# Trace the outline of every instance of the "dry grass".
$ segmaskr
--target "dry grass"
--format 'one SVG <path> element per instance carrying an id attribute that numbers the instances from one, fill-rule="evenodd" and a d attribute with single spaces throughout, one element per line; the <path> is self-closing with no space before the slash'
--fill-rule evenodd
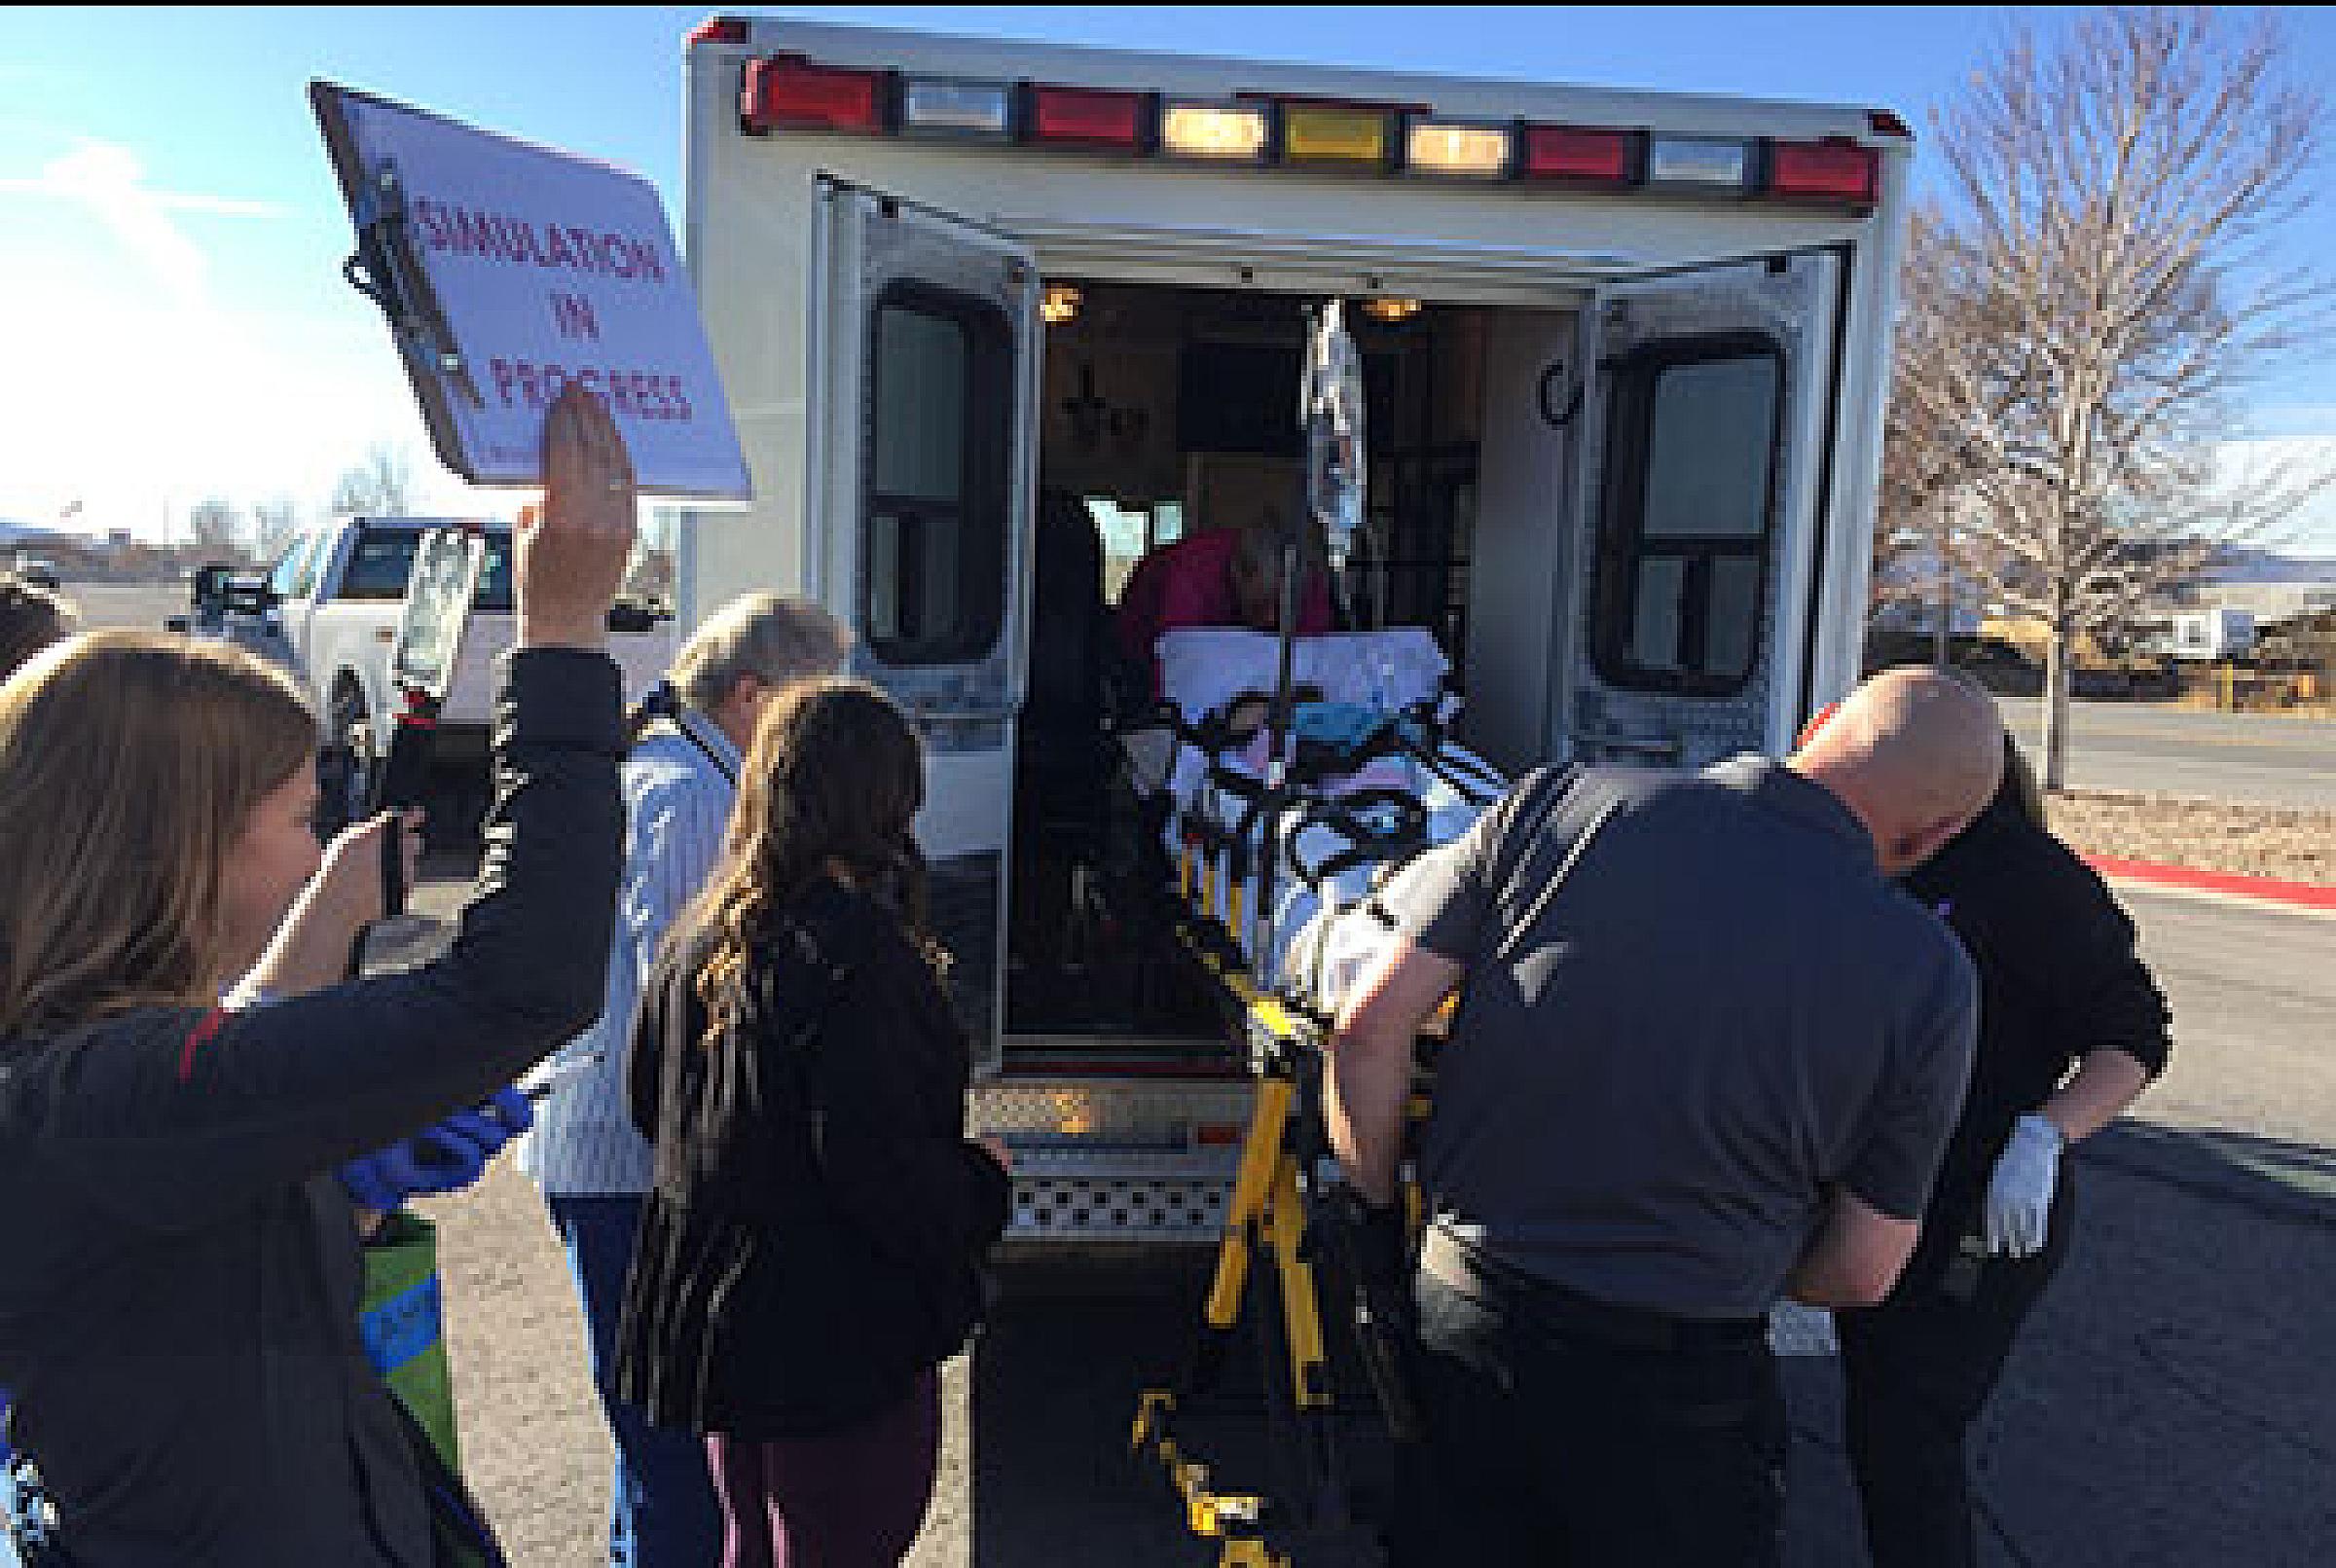
<path id="1" fill-rule="evenodd" d="M 2110 857 L 2153 861 L 2192 868 L 2312 884 L 2336 885 L 2336 812 L 2283 809 L 2225 802 L 2097 791 L 2067 791 L 2051 798 L 2049 813 L 2054 830 L 2081 854 Z"/>

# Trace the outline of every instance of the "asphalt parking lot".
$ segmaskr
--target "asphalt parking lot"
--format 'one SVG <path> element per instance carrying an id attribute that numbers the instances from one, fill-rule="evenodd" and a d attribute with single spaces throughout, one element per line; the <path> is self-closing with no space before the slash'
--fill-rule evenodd
<path id="1" fill-rule="evenodd" d="M 2336 1016 L 2336 920 L 2125 889 L 2177 1016 L 2176 1067 L 2132 1117 L 2077 1151 L 2081 1226 L 2063 1272 L 2029 1326 L 1976 1444 L 1989 1568 L 2318 1568 L 2336 1556 L 2336 1099 L 2327 1019 Z M 1097 1568 L 1201 1568 L 1215 1554 L 1186 1534 L 1160 1474 L 1125 1452 L 1136 1390 L 1177 1367 L 1192 1336 L 1203 1280 L 1195 1266 L 1163 1262 L 1140 1270 L 1046 1269 L 1018 1273 L 975 1355 L 949 1368 L 944 1470 L 916 1568 L 1095 1564 Z M 446 1207 L 450 1307 L 472 1469 L 524 1564 L 565 1568 L 589 1562 L 606 1478 L 558 1256 L 525 1185 L 507 1177 Z M 1794 1421 L 1787 1562 L 1794 1568 L 1854 1568 L 1865 1561 L 1839 1439 L 1838 1375 L 1830 1359 L 1794 1356 L 1785 1365 Z M 1262 1475 L 1258 1415 L 1233 1410 L 1195 1426 L 1230 1461 L 1226 1484 Z"/>

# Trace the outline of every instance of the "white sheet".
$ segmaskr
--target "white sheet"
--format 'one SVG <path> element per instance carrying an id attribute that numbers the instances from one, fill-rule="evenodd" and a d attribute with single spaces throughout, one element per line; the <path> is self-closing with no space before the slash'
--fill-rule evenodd
<path id="1" fill-rule="evenodd" d="M 1293 647 L 1293 682 L 1320 688 L 1324 702 L 1373 705 L 1390 711 L 1436 699 L 1450 666 L 1426 628 L 1403 627 L 1374 632 L 1296 638 Z M 1175 703 L 1186 723 L 1196 724 L 1245 691 L 1271 694 L 1279 674 L 1279 642 L 1273 635 L 1241 628 L 1179 628 L 1161 635 L 1157 644 L 1163 697 Z"/>

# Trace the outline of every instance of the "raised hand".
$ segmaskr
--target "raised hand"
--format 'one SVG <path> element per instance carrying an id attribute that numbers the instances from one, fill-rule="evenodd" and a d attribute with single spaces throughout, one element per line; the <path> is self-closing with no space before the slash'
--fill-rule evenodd
<path id="1" fill-rule="evenodd" d="M 623 581 L 637 530 L 637 493 L 632 466 L 622 438 L 602 400 L 571 382 L 561 393 L 545 416 L 543 464 L 546 490 L 541 507 L 524 510 L 515 532 L 515 589 L 519 646 L 602 647 L 605 641 L 607 613 Z"/>

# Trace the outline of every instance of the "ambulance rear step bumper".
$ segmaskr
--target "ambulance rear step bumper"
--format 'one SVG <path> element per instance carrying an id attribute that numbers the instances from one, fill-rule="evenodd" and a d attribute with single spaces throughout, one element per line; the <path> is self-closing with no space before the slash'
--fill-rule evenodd
<path id="1" fill-rule="evenodd" d="M 974 1086 L 970 1115 L 976 1132 L 1004 1139 L 1014 1155 L 1013 1211 L 1005 1240 L 1010 1249 L 1031 1246 L 1206 1245 L 1217 1241 L 1225 1214 L 1254 1093 L 1247 1080 L 1180 1081 L 1010 1076 L 981 1081 Z"/>

